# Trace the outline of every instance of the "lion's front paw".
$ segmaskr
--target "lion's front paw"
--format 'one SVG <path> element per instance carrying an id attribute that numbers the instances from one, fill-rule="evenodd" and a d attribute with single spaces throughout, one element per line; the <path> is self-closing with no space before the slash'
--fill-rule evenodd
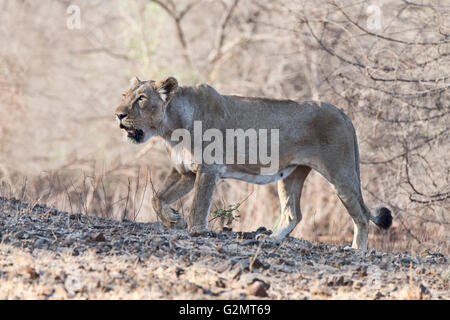
<path id="1" fill-rule="evenodd" d="M 162 215 L 161 219 L 164 225 L 169 228 L 186 228 L 187 224 L 182 215 L 176 210 L 171 207 L 165 207 L 162 211 Z"/>
<path id="2" fill-rule="evenodd" d="M 175 218 L 175 221 L 172 221 L 172 226 L 176 228 L 180 228 L 185 229 L 187 226 L 187 224 L 183 217 L 183 215 L 181 214 L 176 210 L 170 207 L 171 211 L 172 209 L 173 216 L 171 216 Z"/>
<path id="3" fill-rule="evenodd" d="M 200 226 L 194 226 L 189 229 L 189 233 L 191 237 L 214 237 L 217 235 L 212 231 L 208 230 L 206 227 Z"/>

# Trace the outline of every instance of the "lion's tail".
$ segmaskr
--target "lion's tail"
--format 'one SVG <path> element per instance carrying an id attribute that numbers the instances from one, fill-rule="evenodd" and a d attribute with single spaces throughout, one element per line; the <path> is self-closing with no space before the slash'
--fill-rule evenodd
<path id="1" fill-rule="evenodd" d="M 372 216 L 370 212 L 364 204 L 363 208 L 367 210 L 366 214 L 371 218 L 369 219 L 379 227 L 383 229 L 388 229 L 392 224 L 393 218 L 391 212 L 388 208 L 384 207 L 378 207 L 375 211 L 376 216 Z M 360 180 L 360 167 L 359 150 L 357 141 L 356 132 L 353 126 L 350 121 L 351 126 L 353 130 L 354 138 L 355 160 L 355 167 L 358 179 L 358 183 Z"/>
<path id="2" fill-rule="evenodd" d="M 388 208 L 384 207 L 380 207 L 376 209 L 376 215 L 374 216 L 370 215 L 370 220 L 376 224 L 379 227 L 383 229 L 388 229 L 392 224 L 393 217 L 392 216 L 391 212 Z"/>

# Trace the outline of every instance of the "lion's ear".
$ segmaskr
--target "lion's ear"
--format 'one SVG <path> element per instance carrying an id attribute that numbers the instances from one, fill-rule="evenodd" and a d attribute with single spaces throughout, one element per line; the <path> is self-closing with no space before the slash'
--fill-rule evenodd
<path id="1" fill-rule="evenodd" d="M 166 103 L 168 103 L 174 94 L 178 87 L 178 84 L 177 80 L 173 77 L 168 77 L 168 78 L 164 80 L 157 83 L 156 85 L 156 89 L 158 93 L 159 93 L 162 100 Z"/>
<path id="2" fill-rule="evenodd" d="M 135 86 L 139 85 L 142 81 L 136 76 L 130 80 L 130 83 L 132 87 L 137 87 Z"/>

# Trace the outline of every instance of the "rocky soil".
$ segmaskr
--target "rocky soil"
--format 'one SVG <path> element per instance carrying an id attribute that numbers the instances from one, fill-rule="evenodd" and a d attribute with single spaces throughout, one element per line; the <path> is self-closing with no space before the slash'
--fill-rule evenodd
<path id="1" fill-rule="evenodd" d="M 448 257 L 438 252 L 423 251 L 419 256 L 401 253 L 370 251 L 364 252 L 330 244 L 316 243 L 290 237 L 277 246 L 265 241 L 255 240 L 255 235 L 266 230 L 261 228 L 255 232 L 237 233 L 230 230 L 192 237 L 184 230 L 167 229 L 159 223 L 144 223 L 124 222 L 61 212 L 39 204 L 31 205 L 12 199 L 0 198 L 0 299 L 446 299 L 450 298 L 449 283 L 450 271 Z"/>

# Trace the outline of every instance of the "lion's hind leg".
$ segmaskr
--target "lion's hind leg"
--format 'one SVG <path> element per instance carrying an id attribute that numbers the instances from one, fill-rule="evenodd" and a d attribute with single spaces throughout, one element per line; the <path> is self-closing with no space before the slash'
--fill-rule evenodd
<path id="1" fill-rule="evenodd" d="M 304 166 L 299 166 L 288 176 L 282 180 L 278 181 L 278 194 L 280 199 L 281 209 L 281 213 L 273 229 L 273 233 L 269 238 L 276 243 L 280 243 L 286 236 L 290 234 L 302 218 L 300 206 L 300 198 L 304 182 L 311 169 L 310 167 Z"/>
<path id="2" fill-rule="evenodd" d="M 338 196 L 352 218 L 354 227 L 354 235 L 352 245 L 353 249 L 358 249 L 367 250 L 369 226 L 370 213 L 364 203 L 360 187 L 359 177 L 355 174 L 351 174 L 342 175 L 338 178 L 333 179 L 332 183 L 337 191 Z"/>

